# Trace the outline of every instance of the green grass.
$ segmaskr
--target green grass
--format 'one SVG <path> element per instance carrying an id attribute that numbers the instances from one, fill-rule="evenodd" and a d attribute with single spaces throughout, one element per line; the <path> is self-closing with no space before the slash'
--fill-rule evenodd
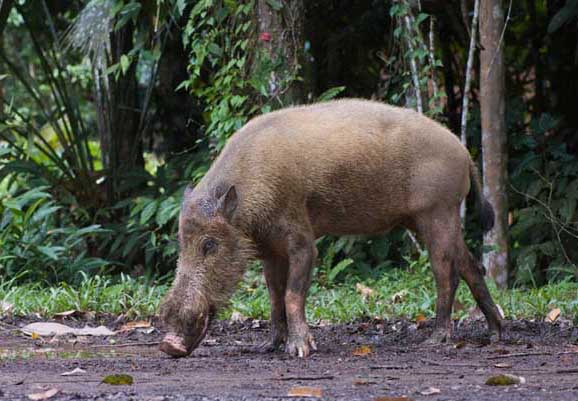
<path id="1" fill-rule="evenodd" d="M 433 318 L 435 306 L 435 288 L 432 275 L 426 265 L 414 264 L 407 268 L 390 270 L 377 279 L 366 279 L 361 284 L 372 289 L 374 294 L 364 299 L 355 287 L 358 283 L 354 276 L 346 277 L 341 284 L 327 283 L 327 275 L 325 271 L 318 272 L 317 277 L 310 290 L 307 313 L 310 322 L 326 321 L 331 322 L 346 322 L 361 318 L 395 318 L 402 317 L 413 319 L 420 314 Z M 68 310 L 103 312 L 118 314 L 123 313 L 133 318 L 153 316 L 157 311 L 160 301 L 170 284 L 167 280 L 153 281 L 123 275 L 115 279 L 100 277 L 84 277 L 81 284 L 75 288 L 63 282 L 58 286 L 47 287 L 40 284 L 15 285 L 14 280 L 0 282 L 0 300 L 13 305 L 13 312 L 18 315 L 38 314 L 48 316 Z M 519 289 L 499 291 L 490 283 L 490 289 L 495 300 L 503 309 L 507 318 L 542 319 L 552 308 L 561 308 L 563 318 L 578 321 L 578 283 L 565 281 L 534 289 Z M 268 293 L 259 269 L 251 269 L 227 308 L 220 313 L 220 318 L 228 318 L 234 310 L 248 317 L 266 319 L 269 314 Z M 454 312 L 456 318 L 465 317 L 474 302 L 468 288 L 462 283 L 458 291 L 457 300 L 465 306 Z"/>
<path id="2" fill-rule="evenodd" d="M 324 287 L 317 282 L 313 283 L 309 292 L 307 314 L 310 321 L 346 322 L 358 318 L 394 318 L 403 317 L 414 320 L 419 314 L 432 318 L 435 314 L 435 286 L 431 272 L 426 266 L 407 269 L 392 269 L 377 279 L 364 280 L 361 284 L 372 289 L 374 294 L 364 299 L 356 288 L 357 281 L 352 278 L 342 284 Z M 497 289 L 491 280 L 487 280 L 494 301 L 501 306 L 507 319 L 542 319 L 554 308 L 560 308 L 562 318 L 574 320 L 578 325 L 578 283 L 566 281 L 560 282 L 537 288 L 516 289 L 501 291 Z M 232 309 L 237 310 L 246 316 L 265 319 L 269 315 L 268 295 L 262 278 L 251 272 L 232 301 Z M 453 313 L 455 318 L 464 318 L 472 306 L 476 306 L 468 287 L 462 281 L 457 293 L 457 301 L 464 306 Z"/>
<path id="3" fill-rule="evenodd" d="M 13 305 L 12 312 L 17 315 L 29 315 L 35 313 L 48 317 L 60 312 L 71 310 L 86 311 L 119 314 L 123 313 L 129 317 L 142 317 L 151 316 L 156 313 L 161 299 L 169 286 L 165 283 L 151 283 L 144 279 L 135 279 L 125 275 L 122 275 L 115 279 L 99 276 L 90 277 L 84 276 L 79 286 L 71 286 L 64 282 L 56 286 L 48 286 L 38 283 L 15 285 L 14 280 L 6 281 L 0 281 L 0 301 Z"/>

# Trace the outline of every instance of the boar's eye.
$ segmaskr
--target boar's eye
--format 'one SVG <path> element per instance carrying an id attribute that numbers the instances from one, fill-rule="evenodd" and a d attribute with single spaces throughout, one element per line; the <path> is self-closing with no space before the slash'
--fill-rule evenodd
<path id="1" fill-rule="evenodd" d="M 210 254 L 215 252 L 217 248 L 217 243 L 215 240 L 208 238 L 210 239 L 205 239 L 202 243 L 201 249 L 202 249 L 203 256 L 206 256 Z"/>

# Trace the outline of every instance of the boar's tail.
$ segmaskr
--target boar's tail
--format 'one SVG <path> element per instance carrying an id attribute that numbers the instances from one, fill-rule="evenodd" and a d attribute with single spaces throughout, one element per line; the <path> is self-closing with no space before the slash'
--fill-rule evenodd
<path id="1" fill-rule="evenodd" d="M 490 231 L 494 227 L 495 214 L 492 206 L 488 200 L 484 197 L 483 192 L 480 176 L 478 169 L 474 162 L 470 158 L 470 176 L 474 186 L 477 193 L 477 207 L 480 213 L 481 224 L 483 233 Z"/>

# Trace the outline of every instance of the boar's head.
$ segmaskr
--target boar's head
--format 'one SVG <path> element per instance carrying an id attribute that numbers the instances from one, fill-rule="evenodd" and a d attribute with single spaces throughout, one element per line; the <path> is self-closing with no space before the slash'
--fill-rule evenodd
<path id="1" fill-rule="evenodd" d="M 209 193 L 196 194 L 194 190 L 187 188 L 179 218 L 179 256 L 176 274 L 172 287 L 162 303 L 160 313 L 162 320 L 170 329 L 161 343 L 160 349 L 171 356 L 178 357 L 189 355 L 200 343 L 206 334 L 210 322 L 219 307 L 226 303 L 241 279 L 248 263 L 253 255 L 252 243 L 243 232 L 232 224 L 238 204 L 237 192 L 234 186 L 221 185 Z"/>

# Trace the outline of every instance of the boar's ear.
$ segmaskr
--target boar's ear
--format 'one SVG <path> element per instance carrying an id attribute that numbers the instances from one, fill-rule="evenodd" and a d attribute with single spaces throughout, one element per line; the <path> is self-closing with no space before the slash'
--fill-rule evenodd
<path id="1" fill-rule="evenodd" d="M 238 204 L 238 198 L 236 189 L 234 185 L 231 185 L 225 193 L 218 199 L 217 208 L 219 212 L 226 220 L 230 222 L 233 216 Z"/>
<path id="2" fill-rule="evenodd" d="M 188 184 L 185 189 L 184 192 L 183 198 L 185 198 L 185 199 L 190 196 L 193 192 L 194 188 L 192 184 Z"/>

